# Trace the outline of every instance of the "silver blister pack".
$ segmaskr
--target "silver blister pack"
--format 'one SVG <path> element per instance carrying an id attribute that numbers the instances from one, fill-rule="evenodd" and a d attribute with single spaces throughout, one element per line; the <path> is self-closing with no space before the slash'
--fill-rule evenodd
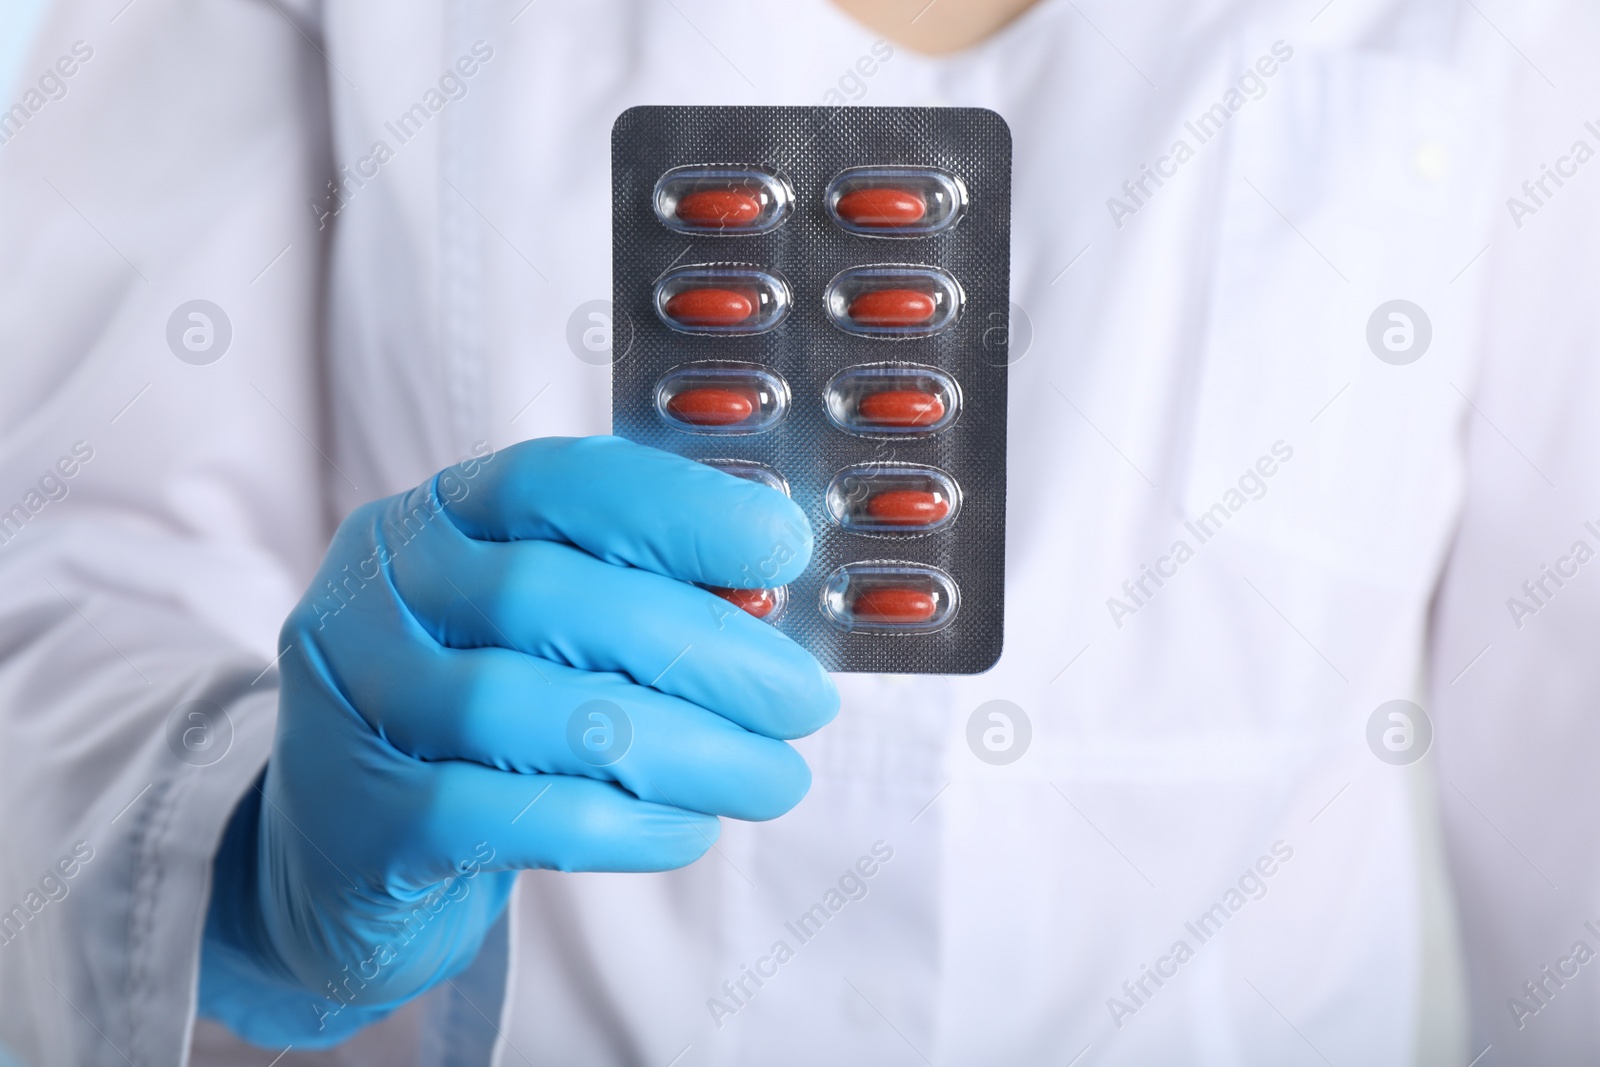
<path id="1" fill-rule="evenodd" d="M 977 674 L 995 664 L 1003 642 L 1011 140 L 1005 121 L 991 111 L 965 108 L 649 107 L 624 111 L 613 127 L 614 433 L 701 461 L 788 493 L 807 512 L 817 539 L 810 567 L 785 590 L 720 590 L 730 607 L 763 617 L 811 651 L 829 671 Z"/>

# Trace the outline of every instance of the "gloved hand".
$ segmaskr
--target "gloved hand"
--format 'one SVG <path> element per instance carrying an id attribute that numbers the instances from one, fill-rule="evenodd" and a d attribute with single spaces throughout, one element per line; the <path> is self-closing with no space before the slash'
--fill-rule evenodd
<path id="1" fill-rule="evenodd" d="M 813 732 L 836 715 L 839 696 L 820 665 L 791 639 L 690 582 L 745 588 L 786 584 L 806 567 L 813 541 L 802 510 L 778 492 L 667 453 L 606 437 L 532 440 L 446 470 L 416 490 L 362 507 L 341 524 L 313 585 L 282 627 L 280 709 L 274 748 L 262 780 L 233 814 L 216 859 L 202 958 L 200 1009 L 256 1044 L 305 1048 L 332 1044 L 468 965 L 508 899 L 516 869 L 658 872 L 691 863 L 716 841 L 720 816 L 769 820 L 797 804 L 809 786 L 809 769 L 785 740 Z"/>

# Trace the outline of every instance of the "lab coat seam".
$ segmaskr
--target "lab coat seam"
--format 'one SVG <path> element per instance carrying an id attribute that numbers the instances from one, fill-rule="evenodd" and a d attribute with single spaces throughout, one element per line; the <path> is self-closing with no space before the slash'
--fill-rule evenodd
<path id="1" fill-rule="evenodd" d="M 170 779 L 160 779 L 153 784 L 151 800 L 138 812 L 133 828 L 132 862 L 129 877 L 129 904 L 126 920 L 127 965 L 122 976 L 125 1017 L 119 1047 L 137 1049 L 141 1042 L 140 1020 L 144 988 L 145 955 L 148 949 L 144 926 L 154 908 L 154 888 L 159 886 L 159 858 L 154 855 L 152 823 L 166 812 L 165 802 L 170 788 Z"/>
<path id="2" fill-rule="evenodd" d="M 489 224 L 466 210 L 462 202 L 468 194 L 480 200 L 482 136 L 478 112 L 491 95 L 486 93 L 465 101 L 445 114 L 440 150 L 440 262 L 444 273 L 440 294 L 441 332 L 447 354 L 445 373 L 450 386 L 452 439 L 456 448 L 483 436 L 474 431 L 486 423 L 483 410 L 488 389 L 482 333 L 486 312 L 483 293 L 486 282 L 482 228 Z M 458 46 L 457 36 L 473 37 L 458 3 L 451 3 L 446 16 L 449 26 L 444 40 Z"/>
<path id="3" fill-rule="evenodd" d="M 216 841 L 240 796 L 251 786 L 266 761 L 270 735 L 263 737 L 265 713 L 252 712 L 251 706 L 275 701 L 275 689 L 252 693 L 242 683 L 246 667 L 231 684 L 242 690 L 224 702 L 234 730 L 234 744 L 218 763 L 237 753 L 251 753 L 243 780 L 204 767 L 181 765 L 159 779 L 137 825 L 130 889 L 128 969 L 125 981 L 129 1014 L 125 1048 L 138 1060 L 151 1063 L 168 1062 L 172 1050 L 167 1044 L 175 1021 L 184 1059 L 196 1012 L 200 944 L 202 940 L 207 898 L 203 892 L 184 916 L 191 924 L 183 933 L 184 946 L 176 956 L 174 938 L 157 936 L 174 925 L 168 915 L 177 912 L 174 900 L 209 882 L 209 866 Z M 178 868 L 193 865 L 202 868 L 197 879 L 178 877 Z M 168 969 L 181 957 L 188 971 L 180 975 Z M 224 794 L 222 803 L 207 803 L 202 794 Z"/>

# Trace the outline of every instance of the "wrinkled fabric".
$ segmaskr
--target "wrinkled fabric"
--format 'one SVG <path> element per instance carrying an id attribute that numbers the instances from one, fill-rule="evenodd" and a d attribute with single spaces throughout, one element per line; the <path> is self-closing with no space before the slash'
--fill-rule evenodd
<path id="1" fill-rule="evenodd" d="M 580 5 L 206 5 L 145 0 L 53 10 L 23 70 L 41 69 L 83 39 L 95 57 L 0 150 L 7 241 L 0 253 L 0 318 L 21 358 L 0 363 L 4 497 L 30 514 L 0 551 L 6 902 L 18 902 L 81 839 L 96 855 L 0 954 L 1 1037 L 24 1062 L 179 1062 L 189 1039 L 208 861 L 227 813 L 260 771 L 272 733 L 273 637 L 341 517 L 487 445 L 608 430 L 609 373 L 567 349 L 568 316 L 609 292 L 608 135 L 615 114 L 638 103 L 986 105 L 1007 118 L 1015 139 L 1013 296 L 1032 343 L 1012 368 L 1006 650 L 993 672 L 969 679 L 844 676 L 839 720 L 799 746 L 815 777 L 807 800 L 773 824 L 726 823 L 715 853 L 669 876 L 525 874 L 511 903 L 502 1003 L 476 1001 L 500 1062 L 1014 1064 L 1452 1063 L 1577 1062 L 1600 1048 L 1584 977 L 1535 1005 L 1522 986 L 1572 952 L 1598 884 L 1584 781 L 1594 674 L 1582 643 L 1592 595 L 1576 580 L 1517 629 L 1505 602 L 1580 539 L 1594 475 L 1582 461 L 1594 218 L 1585 175 L 1524 193 L 1585 131 L 1594 21 L 1570 6 L 1340 0 L 1316 12 L 1245 3 L 1075 4 L 1046 0 L 983 46 L 940 60 L 895 50 L 865 73 L 875 37 L 818 0 L 757 9 L 714 0 Z M 432 1001 L 311 1062 L 438 1062 Z M 1437 748 L 1410 766 L 1379 760 L 1366 734 L 1376 708 L 1402 698 L 1427 709 Z M 196 698 L 226 708 L 234 741 L 214 764 L 185 764 L 164 739 L 168 715 Z M 175 357 L 164 332 L 175 309 L 213 300 L 233 322 L 230 351 L 203 367 Z M 990 765 L 968 746 L 968 719 L 995 698 L 1024 709 L 1033 741 L 1016 763 Z M 1375 310 L 1400 298 L 1425 310 L 1432 340 L 1414 363 L 1385 362 L 1367 336 Z M 26 496 L 80 440 L 95 450 L 58 501 Z M 204 1062 L 261 1062 L 206 1027 Z M 1453 880 L 1436 878 L 1442 821 Z M 1507 997 L 1540 1009 L 1517 1028 Z"/>

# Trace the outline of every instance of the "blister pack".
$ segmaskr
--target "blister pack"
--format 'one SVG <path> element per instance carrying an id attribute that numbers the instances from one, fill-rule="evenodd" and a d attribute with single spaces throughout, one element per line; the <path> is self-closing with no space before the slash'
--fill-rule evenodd
<path id="1" fill-rule="evenodd" d="M 1007 124 L 992 111 L 965 108 L 645 107 L 624 111 L 613 127 L 614 433 L 763 482 L 789 494 L 808 514 L 817 539 L 811 566 L 785 590 L 717 590 L 730 605 L 764 618 L 810 650 L 829 671 L 978 674 L 995 664 L 1003 639 L 1011 141 Z"/>

